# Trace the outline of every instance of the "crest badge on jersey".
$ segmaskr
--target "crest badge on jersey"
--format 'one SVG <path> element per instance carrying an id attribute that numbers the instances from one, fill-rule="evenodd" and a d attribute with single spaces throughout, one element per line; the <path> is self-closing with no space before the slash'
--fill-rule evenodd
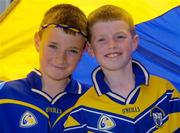
<path id="1" fill-rule="evenodd" d="M 109 130 L 113 128 L 113 126 L 114 128 L 116 124 L 115 123 L 113 119 L 106 115 L 101 115 L 98 122 L 98 129 L 101 130 Z"/>
<path id="2" fill-rule="evenodd" d="M 155 107 L 151 109 L 150 115 L 153 119 L 153 120 L 156 125 L 156 127 L 161 127 L 163 123 L 163 117 L 165 116 L 165 112 L 160 108 L 156 106 Z"/>
<path id="3" fill-rule="evenodd" d="M 35 116 L 33 115 L 34 114 L 28 111 L 26 111 L 22 116 L 20 120 L 20 125 L 19 123 L 20 127 L 27 128 L 31 127 L 37 124 L 37 120 Z"/>

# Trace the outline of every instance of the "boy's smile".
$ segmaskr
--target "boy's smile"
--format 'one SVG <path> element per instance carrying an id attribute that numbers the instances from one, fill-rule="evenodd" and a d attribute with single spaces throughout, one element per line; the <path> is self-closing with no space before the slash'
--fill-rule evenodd
<path id="1" fill-rule="evenodd" d="M 92 52 L 96 57 L 101 66 L 106 69 L 113 70 L 118 70 L 125 67 L 129 62 L 130 61 L 132 52 L 136 49 L 137 45 L 137 36 L 132 37 L 131 33 L 130 32 L 130 28 L 127 23 L 122 20 L 113 20 L 115 21 L 98 22 L 93 25 L 91 29 L 92 38 L 91 40 Z"/>
<path id="2" fill-rule="evenodd" d="M 123 53 L 117 52 L 113 52 L 106 54 L 105 57 L 110 58 L 114 58 L 118 57 Z"/>

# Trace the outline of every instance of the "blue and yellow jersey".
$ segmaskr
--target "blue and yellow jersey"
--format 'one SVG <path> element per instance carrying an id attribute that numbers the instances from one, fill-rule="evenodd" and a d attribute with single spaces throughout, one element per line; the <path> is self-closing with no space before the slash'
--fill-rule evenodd
<path id="1" fill-rule="evenodd" d="M 125 98 L 112 92 L 104 80 L 104 75 L 100 67 L 96 68 L 92 74 L 92 78 L 94 86 L 89 89 L 77 102 L 64 125 L 65 127 L 64 132 L 67 133 L 131 133 L 153 133 L 151 132 L 160 133 L 165 133 L 180 132 L 180 97 L 179 92 L 175 89 L 171 83 L 166 80 L 156 76 L 149 75 L 145 68 L 138 62 L 133 60 L 133 71 L 135 75 L 135 87 L 130 93 L 127 98 Z"/>
<path id="2" fill-rule="evenodd" d="M 0 84 L 0 120 L 1 118 L 0 125 L 0 133 L 35 133 L 39 132 L 40 133 L 44 133 L 51 132 L 54 123 L 59 116 L 65 111 L 72 107 L 81 95 L 86 91 L 87 87 L 72 79 L 70 81 L 66 87 L 64 92 L 60 93 L 53 98 L 44 92 L 42 91 L 41 72 L 35 70 L 28 74 L 27 78 L 6 82 Z M 65 118 L 58 121 L 60 124 L 64 122 Z M 61 131 L 60 126 L 57 131 Z"/>

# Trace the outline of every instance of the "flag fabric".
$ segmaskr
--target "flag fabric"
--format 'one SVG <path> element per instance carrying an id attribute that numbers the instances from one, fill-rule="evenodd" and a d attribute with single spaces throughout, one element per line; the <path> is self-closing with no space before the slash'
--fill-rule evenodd
<path id="1" fill-rule="evenodd" d="M 92 0 L 63 0 L 63 3 L 69 3 L 77 6 L 81 8 L 87 15 L 93 10 L 103 5 L 107 4 L 111 4 L 122 7 L 128 11 L 133 16 L 136 27 L 136 31 L 140 37 L 139 46 L 137 50 L 132 57 L 142 62 L 149 71 L 151 73 L 160 76 L 169 80 L 180 90 L 180 0 L 153 0 L 149 1 L 145 0 L 117 0 L 113 1 L 107 0 L 98 0 L 95 2 Z M 38 55 L 35 49 L 33 40 L 34 34 L 38 29 L 44 13 L 47 10 L 54 5 L 61 3 L 59 0 L 33 0 L 29 1 L 23 0 L 14 0 L 10 6 L 0 17 L 0 80 L 5 81 L 24 77 L 30 71 L 34 68 L 38 68 L 39 65 L 38 60 Z M 90 84 L 92 83 L 90 76 L 92 71 L 97 65 L 97 59 L 91 58 L 86 52 L 73 75 L 74 77 L 83 82 Z"/>

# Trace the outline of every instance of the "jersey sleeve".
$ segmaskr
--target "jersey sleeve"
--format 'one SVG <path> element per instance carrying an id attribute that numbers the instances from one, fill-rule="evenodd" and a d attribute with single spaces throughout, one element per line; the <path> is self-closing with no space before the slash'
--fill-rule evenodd
<path id="1" fill-rule="evenodd" d="M 172 84 L 168 83 L 168 87 L 167 87 L 169 91 L 168 93 L 169 99 L 169 113 L 173 113 L 180 112 L 180 93 L 178 91 Z"/>
<path id="2" fill-rule="evenodd" d="M 169 95 L 169 119 L 168 121 L 171 126 L 168 127 L 170 127 L 170 131 L 172 131 L 173 132 L 178 130 L 179 132 L 180 126 L 180 94 L 176 88 L 171 84 L 169 83 L 168 85 L 168 89 L 172 90 L 168 92 L 170 93 L 168 93 Z"/>

